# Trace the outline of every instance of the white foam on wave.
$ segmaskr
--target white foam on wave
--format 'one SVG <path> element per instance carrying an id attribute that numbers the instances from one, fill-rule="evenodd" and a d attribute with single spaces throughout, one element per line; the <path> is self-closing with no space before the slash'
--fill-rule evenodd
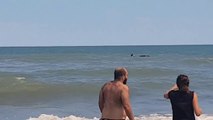
<path id="1" fill-rule="evenodd" d="M 61 118 L 57 116 L 51 115 L 42 114 L 37 118 L 30 118 L 26 120 L 99 120 L 99 118 L 95 118 L 91 119 L 83 117 L 78 117 L 71 115 L 67 117 L 63 117 Z"/>
<path id="2" fill-rule="evenodd" d="M 16 77 L 17 80 L 25 80 L 27 78 L 23 77 Z"/>
<path id="3" fill-rule="evenodd" d="M 172 120 L 172 115 L 170 114 L 161 115 L 159 114 L 153 114 L 149 115 L 144 115 L 140 117 L 136 117 L 136 120 Z M 213 116 L 211 115 L 201 115 L 200 117 L 196 117 L 196 120 L 213 120 Z"/>
<path id="4" fill-rule="evenodd" d="M 61 118 L 57 116 L 51 115 L 42 114 L 37 118 L 32 118 L 32 117 L 26 120 L 98 120 L 100 119 L 95 117 L 93 118 L 77 117 L 78 116 L 71 115 L 67 117 L 63 117 Z M 172 115 L 168 114 L 164 115 L 156 114 L 153 114 L 149 115 L 142 115 L 138 117 L 135 117 L 135 120 L 172 120 Z M 211 115 L 201 115 L 200 117 L 196 117 L 196 120 L 213 120 L 213 116 Z"/>

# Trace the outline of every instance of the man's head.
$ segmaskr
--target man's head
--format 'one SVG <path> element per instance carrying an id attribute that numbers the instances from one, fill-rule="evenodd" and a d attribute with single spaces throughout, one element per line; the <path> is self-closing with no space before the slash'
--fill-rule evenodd
<path id="1" fill-rule="evenodd" d="M 122 67 L 119 67 L 115 69 L 114 74 L 114 80 L 119 80 L 123 82 L 125 84 L 126 84 L 128 77 L 128 72 L 126 68 Z"/>
<path id="2" fill-rule="evenodd" d="M 182 74 L 178 76 L 176 81 L 177 87 L 178 85 L 179 90 L 187 91 L 189 86 L 189 80 L 188 76 Z"/>

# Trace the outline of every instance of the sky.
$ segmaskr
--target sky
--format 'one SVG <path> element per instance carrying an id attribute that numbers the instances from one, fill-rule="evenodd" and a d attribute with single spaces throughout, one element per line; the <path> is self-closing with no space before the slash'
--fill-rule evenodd
<path id="1" fill-rule="evenodd" d="M 88 46 L 111 45 L 171 45 L 204 44 L 213 44 L 213 0 L 2 0 L 0 3 L 0 46 Z"/>

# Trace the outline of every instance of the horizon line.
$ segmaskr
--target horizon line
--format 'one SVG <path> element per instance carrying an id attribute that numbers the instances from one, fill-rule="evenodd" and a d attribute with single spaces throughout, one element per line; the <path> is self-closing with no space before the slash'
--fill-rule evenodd
<path id="1" fill-rule="evenodd" d="M 205 46 L 211 45 L 209 46 L 213 45 L 213 44 L 152 44 L 140 45 L 136 45 L 132 44 L 130 45 L 37 45 L 39 46 L 33 45 L 13 45 L 9 46 L 11 45 L 6 46 L 8 45 L 4 46 L 0 46 L 1 48 L 12 47 L 117 47 L 122 46 L 120 47 L 125 46 L 123 47 L 128 46 L 198 46 L 207 45 Z"/>

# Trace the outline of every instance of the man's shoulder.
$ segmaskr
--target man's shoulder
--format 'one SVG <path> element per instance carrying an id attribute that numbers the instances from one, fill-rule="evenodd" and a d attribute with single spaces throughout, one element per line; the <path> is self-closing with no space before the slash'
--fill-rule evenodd
<path id="1" fill-rule="evenodd" d="M 111 85 L 112 83 L 112 81 L 108 82 L 106 82 L 102 87 L 102 89 Z"/>
<path id="2" fill-rule="evenodd" d="M 129 87 L 127 85 L 123 84 L 124 89 L 129 89 Z"/>
<path id="3" fill-rule="evenodd" d="M 108 81 L 110 82 L 106 82 L 103 86 L 105 86 L 113 83 L 111 82 L 113 81 Z"/>
<path id="4" fill-rule="evenodd" d="M 129 87 L 126 85 L 124 84 L 120 86 L 121 90 L 124 91 L 129 91 Z"/>

